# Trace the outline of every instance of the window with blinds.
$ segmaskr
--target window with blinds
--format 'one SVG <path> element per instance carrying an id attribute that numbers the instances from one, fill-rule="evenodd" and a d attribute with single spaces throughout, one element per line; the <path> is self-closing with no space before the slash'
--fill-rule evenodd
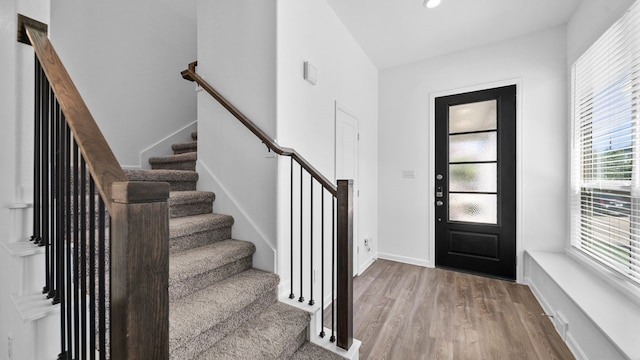
<path id="1" fill-rule="evenodd" d="M 640 129 L 638 121 L 640 106 L 640 4 L 639 0 L 576 61 L 572 68 L 572 107 L 573 129 L 572 158 L 572 220 L 572 245 L 587 255 L 640 285 Z"/>

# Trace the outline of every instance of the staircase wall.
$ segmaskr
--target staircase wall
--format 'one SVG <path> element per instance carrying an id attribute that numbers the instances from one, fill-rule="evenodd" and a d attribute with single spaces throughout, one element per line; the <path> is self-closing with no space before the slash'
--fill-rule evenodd
<path id="1" fill-rule="evenodd" d="M 247 0 L 225 1 L 199 0 L 197 4 L 198 22 L 198 73 L 270 136 L 276 136 L 276 2 Z M 198 164 L 198 170 L 201 176 L 210 171 L 219 185 L 227 190 L 226 195 L 234 200 L 235 205 L 225 206 L 216 201 L 214 210 L 235 215 L 234 236 L 255 243 L 258 249 L 254 257 L 254 266 L 265 270 L 274 271 L 274 256 L 276 233 L 276 160 L 261 142 L 206 93 L 200 92 L 198 96 Z M 244 209 L 239 212 L 233 208 Z"/>
<path id="2" fill-rule="evenodd" d="M 121 165 L 127 168 L 146 167 L 146 162 L 141 162 L 139 154 L 162 138 L 181 129 L 196 119 L 196 99 L 192 84 L 183 80 L 179 74 L 196 56 L 196 27 L 195 0 L 175 1 L 166 0 L 154 1 L 150 0 L 134 1 L 118 0 L 105 2 L 95 1 L 70 0 L 52 3 L 50 37 L 61 58 Z"/>

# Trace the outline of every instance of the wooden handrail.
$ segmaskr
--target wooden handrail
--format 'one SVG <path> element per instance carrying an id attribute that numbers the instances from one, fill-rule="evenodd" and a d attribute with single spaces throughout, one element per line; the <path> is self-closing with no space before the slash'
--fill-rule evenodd
<path id="1" fill-rule="evenodd" d="M 337 187 L 323 175 L 303 157 L 295 150 L 290 148 L 282 147 L 278 144 L 269 136 L 238 109 L 225 98 L 201 77 L 196 73 L 195 69 L 197 65 L 197 61 L 188 64 L 188 69 L 181 72 L 182 77 L 189 81 L 195 82 L 200 85 L 203 89 L 213 97 L 249 130 L 255 135 L 272 151 L 279 155 L 285 156 L 289 156 L 296 160 L 308 173 L 333 195 L 337 196 Z"/>
<path id="2" fill-rule="evenodd" d="M 214 98 L 271 150 L 279 155 L 290 156 L 330 193 L 335 197 L 338 209 L 336 234 L 337 254 L 337 296 L 336 301 L 338 318 L 337 322 L 338 334 L 337 338 L 329 341 L 337 340 L 338 347 L 346 350 L 350 349 L 353 342 L 353 286 L 352 282 L 353 276 L 353 180 L 338 180 L 337 186 L 327 179 L 305 159 L 293 149 L 280 146 L 270 137 L 196 73 L 197 61 L 189 64 L 188 69 L 181 72 L 183 78 L 198 84 Z M 312 195 L 311 207 L 313 208 L 313 194 Z M 302 260 L 302 242 L 300 247 Z M 302 293 L 299 301 L 303 302 Z M 300 206 L 302 210 L 302 199 Z"/>
<path id="3" fill-rule="evenodd" d="M 112 205 L 112 184 L 118 182 L 127 182 L 127 178 L 73 82 L 44 31 L 26 24 L 24 26 L 27 35 L 55 94 L 67 122 L 71 130 L 89 170 L 106 205 L 110 212 Z"/>

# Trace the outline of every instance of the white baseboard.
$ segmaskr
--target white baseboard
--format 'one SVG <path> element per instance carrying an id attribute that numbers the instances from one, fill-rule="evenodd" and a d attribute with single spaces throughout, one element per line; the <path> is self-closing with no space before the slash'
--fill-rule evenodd
<path id="1" fill-rule="evenodd" d="M 377 259 L 377 257 L 375 256 L 373 256 L 361 266 L 359 267 L 358 274 L 359 275 L 363 274 Z"/>
<path id="2" fill-rule="evenodd" d="M 414 265 L 426 267 L 433 268 L 434 266 L 432 262 L 427 260 L 415 258 L 396 255 L 392 254 L 382 253 L 378 253 L 378 258 L 381 259 L 389 260 Z"/>
<path id="3" fill-rule="evenodd" d="M 171 134 L 153 144 L 140 152 L 140 165 L 137 166 L 138 169 L 146 169 L 150 168 L 148 161 L 149 158 L 155 156 L 160 156 L 171 155 L 173 154 L 171 146 L 176 143 L 189 141 L 191 138 L 190 136 L 192 132 L 197 131 L 197 121 L 194 121 L 177 130 Z"/>

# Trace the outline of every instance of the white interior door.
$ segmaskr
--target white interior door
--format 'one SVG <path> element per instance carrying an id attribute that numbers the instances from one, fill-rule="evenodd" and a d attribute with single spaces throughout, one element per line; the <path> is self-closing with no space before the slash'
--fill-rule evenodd
<path id="1" fill-rule="evenodd" d="M 358 120 L 353 114 L 336 102 L 335 115 L 335 180 L 342 179 L 354 179 L 353 230 L 353 272 L 354 276 L 358 274 L 358 261 L 360 242 L 358 234 L 359 213 L 358 208 L 358 191 L 359 187 L 358 176 L 358 138 L 359 128 Z"/>

